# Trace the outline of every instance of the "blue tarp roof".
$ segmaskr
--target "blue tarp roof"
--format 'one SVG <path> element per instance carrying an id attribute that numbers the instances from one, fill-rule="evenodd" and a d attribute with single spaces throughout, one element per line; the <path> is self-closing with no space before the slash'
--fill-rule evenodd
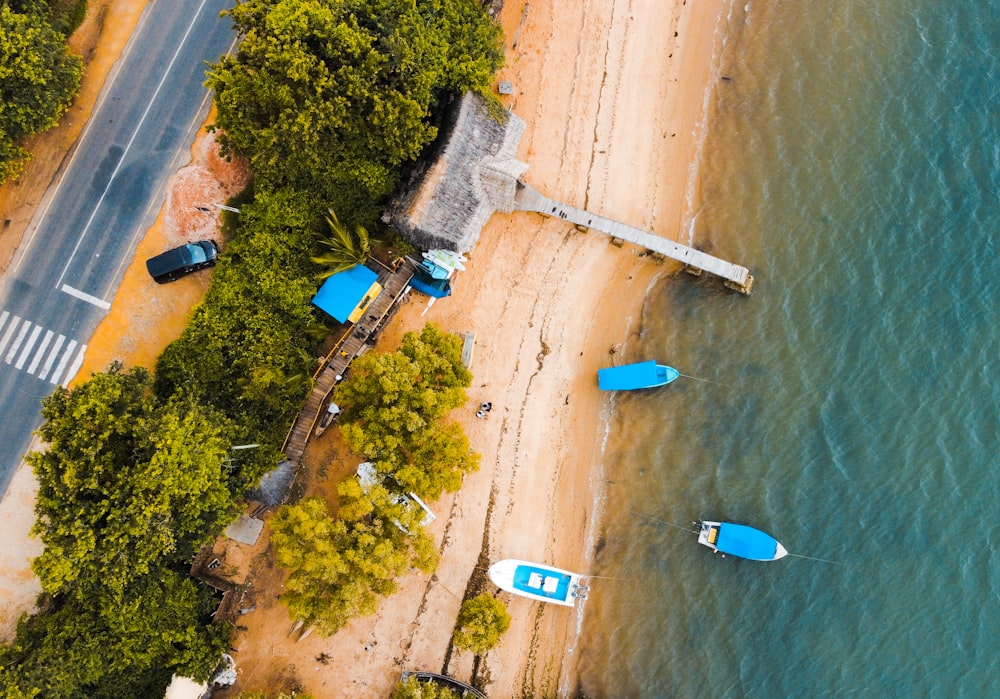
<path id="1" fill-rule="evenodd" d="M 776 552 L 778 543 L 773 537 L 766 533 L 749 526 L 731 523 L 721 523 L 716 547 L 721 552 L 753 560 L 773 560 Z"/>
<path id="2" fill-rule="evenodd" d="M 331 276 L 324 283 L 312 299 L 312 303 L 341 323 L 345 323 L 378 277 L 377 273 L 362 265 L 356 265 L 349 269 Z"/>

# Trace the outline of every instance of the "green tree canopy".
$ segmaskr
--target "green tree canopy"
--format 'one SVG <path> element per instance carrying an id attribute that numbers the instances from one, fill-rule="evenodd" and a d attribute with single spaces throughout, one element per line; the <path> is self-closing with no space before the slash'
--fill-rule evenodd
<path id="1" fill-rule="evenodd" d="M 42 3 L 18 3 L 25 12 L 20 12 L 5 2 L 0 5 L 0 183 L 19 175 L 30 156 L 20 144 L 25 138 L 55 126 L 70 105 L 77 92 L 82 76 L 82 63 L 80 58 L 69 53 L 65 36 L 54 29 Z"/>
<path id="2" fill-rule="evenodd" d="M 307 194 L 288 190 L 279 192 L 257 192 L 253 202 L 241 205 L 240 223 L 214 271 L 211 288 L 182 335 L 161 354 L 156 365 L 156 392 L 162 401 L 179 391 L 225 414 L 235 425 L 234 439 L 242 443 L 261 443 L 262 447 L 243 454 L 231 475 L 231 489 L 236 493 L 255 486 L 261 476 L 280 460 L 278 450 L 311 385 L 313 344 L 326 333 L 313 314 L 310 299 L 316 291 L 316 276 L 320 269 L 308 258 L 318 252 L 316 231 L 323 225 L 322 207 Z"/>
<path id="3" fill-rule="evenodd" d="M 499 642 L 501 636 L 509 627 L 511 618 L 503 603 L 488 593 L 482 593 L 476 597 L 464 601 L 461 607 L 453 639 L 455 646 L 459 648 L 472 651 L 477 654 L 482 654 L 494 648 Z"/>
<path id="4" fill-rule="evenodd" d="M 457 335 L 446 333 L 433 323 L 428 323 L 420 333 L 405 333 L 400 351 L 392 353 L 369 353 L 352 362 L 350 378 L 337 386 L 336 399 L 343 411 L 341 419 L 345 423 L 375 424 L 403 434 L 421 430 L 431 421 L 439 419 L 466 401 L 465 388 L 471 384 L 471 374 L 461 361 L 461 342 Z"/>
<path id="5" fill-rule="evenodd" d="M 391 699 L 461 699 L 460 695 L 451 689 L 436 684 L 432 682 L 426 682 L 422 683 L 417 681 L 416 677 L 411 676 L 407 680 L 399 682 L 391 695 Z"/>
<path id="6" fill-rule="evenodd" d="M 399 351 L 391 353 L 368 353 L 353 362 L 350 376 L 336 388 L 335 399 L 342 409 L 341 429 L 352 450 L 374 461 L 379 472 L 393 477 L 401 491 L 413 491 L 422 497 L 436 499 L 444 491 L 458 490 L 464 475 L 478 468 L 479 456 L 471 451 L 467 438 L 458 425 L 442 423 L 442 419 L 452 410 L 466 401 L 465 389 L 471 382 L 471 374 L 461 361 L 461 342 L 456 335 L 444 332 L 435 324 L 429 322 L 420 333 L 406 332 Z"/>
<path id="7" fill-rule="evenodd" d="M 472 451 L 468 438 L 458 424 L 436 422 L 423 431 L 418 438 L 406 445 L 401 465 L 393 470 L 394 479 L 404 491 L 413 491 L 424 499 L 437 500 L 444 491 L 453 492 L 460 488 L 465 474 L 475 472 L 479 467 L 479 454 Z"/>
<path id="8" fill-rule="evenodd" d="M 401 164 L 412 161 L 437 134 L 429 116 L 444 94 L 474 89 L 485 93 L 503 57 L 500 30 L 474 0 L 240 0 L 229 12 L 242 38 L 237 52 L 211 67 L 208 85 L 216 91 L 217 125 L 224 130 L 227 147 L 247 158 L 264 189 L 288 186 L 321 193 L 335 210 L 360 215 L 359 222 L 376 218 L 374 204 L 395 189 Z"/>
<path id="9" fill-rule="evenodd" d="M 377 486 L 367 493 L 361 491 L 353 477 L 342 484 L 339 492 L 347 503 L 336 520 L 331 517 L 324 502 L 317 498 L 308 499 L 296 505 L 282 507 L 271 521 L 272 537 L 277 562 L 291 571 L 282 597 L 293 618 L 300 619 L 327 635 L 333 634 L 353 617 L 374 614 L 380 597 L 396 591 L 395 579 L 412 565 L 430 571 L 437 561 L 433 543 L 417 522 L 419 515 L 403 504 L 394 501 L 388 492 Z M 344 518 L 348 512 L 353 519 Z"/>
<path id="10" fill-rule="evenodd" d="M 38 517 L 34 530 L 46 547 L 32 565 L 44 588 L 50 595 L 75 590 L 79 579 L 99 581 L 104 588 L 120 593 L 136 578 L 150 573 L 169 555 L 187 558 L 231 517 L 233 500 L 222 475 L 230 444 L 224 433 L 225 422 L 217 413 L 192 403 L 173 402 L 160 409 L 153 400 L 149 373 L 140 367 L 126 372 L 116 365 L 107 373 L 94 375 L 91 380 L 72 390 L 59 389 L 42 403 L 45 422 L 39 432 L 50 448 L 28 456 L 40 484 L 35 507 Z"/>
<path id="11" fill-rule="evenodd" d="M 138 578 L 124 592 L 108 594 L 98 586 L 89 588 L 87 596 L 60 597 L 52 600 L 46 612 L 21 620 L 13 646 L 0 648 L 0 688 L 4 697 L 36 697 L 47 699 L 140 699 L 161 695 L 173 672 L 205 680 L 218 663 L 227 643 L 227 628 L 206 623 L 217 602 L 208 590 L 199 586 L 184 572 L 161 568 L 154 573 Z"/>
<path id="12" fill-rule="evenodd" d="M 319 256 L 312 258 L 313 262 L 325 268 L 319 278 L 326 278 L 347 270 L 357 265 L 366 263 L 371 253 L 370 237 L 365 227 L 357 226 L 353 234 L 339 219 L 332 209 L 327 218 L 330 236 L 320 242 L 327 249 Z"/>

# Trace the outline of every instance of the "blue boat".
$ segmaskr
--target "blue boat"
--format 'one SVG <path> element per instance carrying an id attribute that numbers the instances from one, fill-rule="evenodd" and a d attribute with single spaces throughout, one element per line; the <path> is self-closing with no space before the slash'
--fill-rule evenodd
<path id="1" fill-rule="evenodd" d="M 574 606 L 576 598 L 585 598 L 588 588 L 580 583 L 581 575 L 542 564 L 513 559 L 505 559 L 494 564 L 489 568 L 488 575 L 492 582 L 503 590 L 539 601 L 548 602 L 568 606 Z"/>
<path id="2" fill-rule="evenodd" d="M 756 561 L 771 561 L 780 559 L 787 555 L 786 549 L 775 539 L 767 533 L 746 525 L 724 522 L 701 521 L 698 542 L 710 548 L 714 551 Z"/>
<path id="3" fill-rule="evenodd" d="M 598 381 L 600 390 L 630 390 L 655 387 L 664 385 L 673 381 L 680 375 L 678 371 L 671 367 L 657 364 L 653 359 L 648 361 L 601 369 L 598 370 Z"/>
<path id="4" fill-rule="evenodd" d="M 419 265 L 410 281 L 410 286 L 414 289 L 434 299 L 448 297 L 452 292 L 450 279 L 445 279 L 435 278 L 429 270 Z"/>

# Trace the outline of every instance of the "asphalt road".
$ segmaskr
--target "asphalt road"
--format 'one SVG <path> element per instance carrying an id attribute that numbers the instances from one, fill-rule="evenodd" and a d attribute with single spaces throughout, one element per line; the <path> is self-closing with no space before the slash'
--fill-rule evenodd
<path id="1" fill-rule="evenodd" d="M 150 0 L 134 33 L 106 83 L 88 123 L 77 142 L 68 165 L 35 214 L 12 265 L 0 283 L 0 495 L 4 492 L 41 422 L 41 400 L 60 385 L 66 385 L 80 367 L 87 344 L 100 320 L 105 316 L 139 239 L 154 221 L 164 199 L 167 178 L 189 158 L 189 149 L 210 105 L 210 93 L 203 85 L 207 61 L 215 61 L 233 47 L 236 36 L 230 20 L 219 15 L 232 4 L 230 0 Z"/>

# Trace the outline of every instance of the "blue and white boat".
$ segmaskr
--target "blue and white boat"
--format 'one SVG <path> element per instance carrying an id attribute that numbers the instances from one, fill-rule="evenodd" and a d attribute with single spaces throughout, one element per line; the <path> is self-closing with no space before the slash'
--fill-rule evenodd
<path id="1" fill-rule="evenodd" d="M 726 522 L 701 521 L 698 542 L 718 552 L 756 561 L 772 561 L 785 557 L 788 552 L 779 542 L 770 535 L 758 529 L 745 525 Z"/>
<path id="2" fill-rule="evenodd" d="M 502 590 L 543 602 L 547 602 L 573 607 L 577 598 L 584 598 L 589 587 L 580 584 L 581 575 L 538 563 L 528 562 L 516 559 L 505 559 L 493 564 L 488 571 L 490 580 Z"/>
<path id="3" fill-rule="evenodd" d="M 678 371 L 671 367 L 657 364 L 655 360 L 647 361 L 602 369 L 598 369 L 598 381 L 600 390 L 630 390 L 655 387 L 664 385 L 673 381 L 680 375 Z"/>

